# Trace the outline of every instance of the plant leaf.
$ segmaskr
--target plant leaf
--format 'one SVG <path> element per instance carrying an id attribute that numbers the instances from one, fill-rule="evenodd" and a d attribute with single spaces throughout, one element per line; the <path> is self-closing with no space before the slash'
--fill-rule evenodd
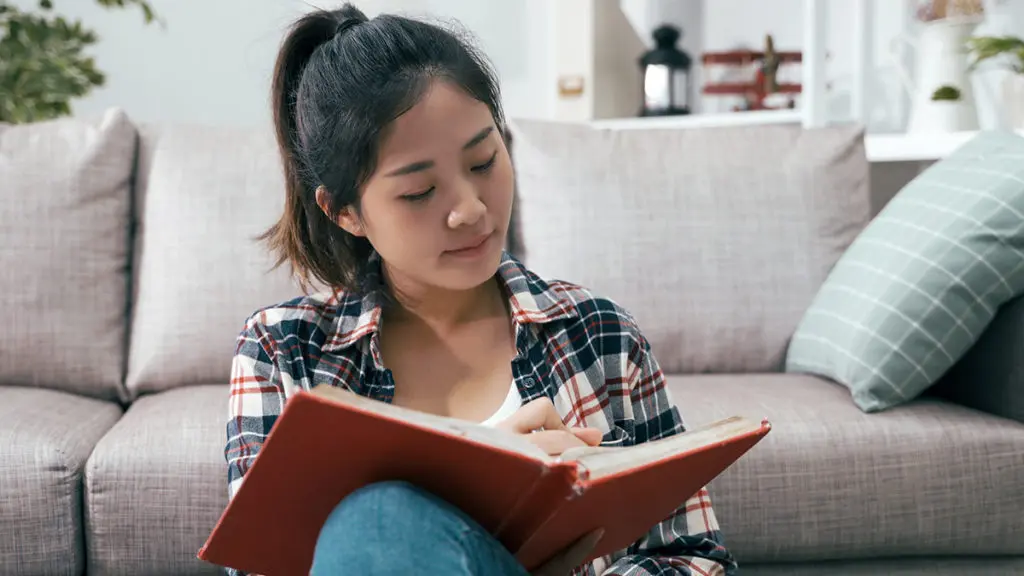
<path id="1" fill-rule="evenodd" d="M 95 31 L 83 25 L 81 21 L 52 13 L 53 0 L 40 0 L 35 10 L 21 9 L 12 5 L 6 0 L 0 0 L 0 122 L 26 123 L 50 119 L 70 114 L 72 101 L 88 94 L 95 88 L 104 85 L 106 78 L 86 49 L 99 41 Z M 141 11 L 147 24 L 161 21 L 146 0 L 95 0 L 101 5 L 112 8 L 138 7 Z"/>

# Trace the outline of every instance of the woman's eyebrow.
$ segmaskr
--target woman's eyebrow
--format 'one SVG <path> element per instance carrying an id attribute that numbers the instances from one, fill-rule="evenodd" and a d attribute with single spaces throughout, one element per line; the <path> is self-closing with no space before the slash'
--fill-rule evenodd
<path id="1" fill-rule="evenodd" d="M 426 170 L 434 166 L 434 161 L 426 160 L 412 163 L 388 172 L 385 175 L 389 177 L 402 176 Z M 464 144 L 463 150 L 467 150 L 483 142 L 494 130 L 494 126 L 488 126 L 480 131 Z"/>
<path id="2" fill-rule="evenodd" d="M 467 150 L 475 146 L 485 140 L 488 135 L 493 131 L 494 127 L 492 126 L 488 126 L 480 131 L 473 137 L 463 146 L 463 150 Z"/>
<path id="3" fill-rule="evenodd" d="M 434 166 L 434 161 L 419 161 L 404 166 L 386 173 L 385 176 L 391 177 L 407 175 L 428 169 Z"/>

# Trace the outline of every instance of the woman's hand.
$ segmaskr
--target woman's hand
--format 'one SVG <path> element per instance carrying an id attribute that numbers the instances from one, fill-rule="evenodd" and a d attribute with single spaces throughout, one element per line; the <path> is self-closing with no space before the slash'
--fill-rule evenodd
<path id="1" fill-rule="evenodd" d="M 601 431 L 594 428 L 569 428 L 562 421 L 549 398 L 541 397 L 526 404 L 508 418 L 497 425 L 498 428 L 525 435 L 528 440 L 552 456 L 558 456 L 568 449 L 583 446 L 596 446 L 600 444 L 602 437 Z"/>
<path id="2" fill-rule="evenodd" d="M 511 416 L 497 425 L 498 428 L 525 435 L 527 439 L 550 455 L 557 456 L 571 448 L 583 446 L 596 446 L 600 444 L 602 437 L 601 431 L 594 428 L 570 428 L 565 426 L 549 398 L 543 397 L 526 404 Z M 603 530 L 598 530 L 585 536 L 558 554 L 532 573 L 532 576 L 567 576 L 575 568 L 586 561 L 603 534 Z"/>

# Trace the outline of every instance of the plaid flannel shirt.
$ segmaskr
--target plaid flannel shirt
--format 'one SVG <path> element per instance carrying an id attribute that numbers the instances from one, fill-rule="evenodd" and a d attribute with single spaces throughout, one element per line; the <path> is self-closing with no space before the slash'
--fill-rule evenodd
<path id="1" fill-rule="evenodd" d="M 661 371 L 634 319 L 616 304 L 566 282 L 541 280 L 510 255 L 504 254 L 497 275 L 509 297 L 518 355 L 511 368 L 524 403 L 544 395 L 550 398 L 566 425 L 601 428 L 605 445 L 629 446 L 680 433 L 685 429 L 677 407 L 672 403 Z M 392 400 L 395 383 L 382 364 L 378 333 L 383 308 L 373 290 L 362 296 L 337 292 L 299 298 L 257 311 L 248 320 L 238 339 L 232 366 L 230 402 L 225 453 L 228 467 L 229 496 L 233 497 L 290 395 L 326 383 L 384 401 Z M 737 564 L 724 546 L 706 487 L 628 548 L 575 570 L 574 576 L 702 576 L 732 574 Z"/>

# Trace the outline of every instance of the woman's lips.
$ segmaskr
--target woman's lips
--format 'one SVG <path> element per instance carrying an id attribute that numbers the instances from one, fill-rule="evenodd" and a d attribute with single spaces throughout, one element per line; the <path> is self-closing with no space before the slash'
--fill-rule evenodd
<path id="1" fill-rule="evenodd" d="M 482 252 L 486 246 L 489 239 L 493 236 L 493 232 L 491 233 L 477 238 L 462 247 L 446 251 L 446 253 L 455 256 L 474 256 Z"/>

